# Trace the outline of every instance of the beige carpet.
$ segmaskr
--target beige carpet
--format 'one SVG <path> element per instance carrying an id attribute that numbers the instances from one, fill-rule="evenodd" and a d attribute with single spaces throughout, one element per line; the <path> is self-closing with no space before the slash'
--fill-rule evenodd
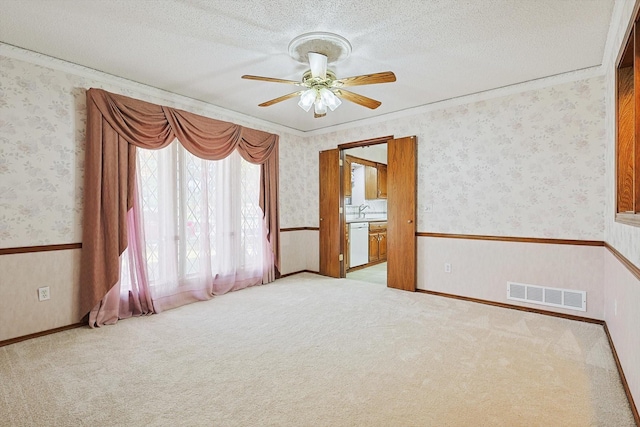
<path id="1" fill-rule="evenodd" d="M 76 329 L 0 348 L 0 425 L 7 426 L 483 426 L 630 426 L 635 425 L 602 326 L 433 296 L 387 289 L 383 286 L 344 279 L 334 280 L 302 273 L 265 286 L 248 289 L 145 318 L 131 319 L 98 330 Z"/>

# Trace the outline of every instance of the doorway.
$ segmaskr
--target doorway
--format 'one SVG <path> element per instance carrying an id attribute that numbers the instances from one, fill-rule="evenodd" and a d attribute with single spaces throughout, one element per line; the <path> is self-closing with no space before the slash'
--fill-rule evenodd
<path id="1" fill-rule="evenodd" d="M 348 247 L 349 231 L 349 224 L 346 220 L 346 206 L 350 207 L 358 220 L 366 219 L 369 213 L 369 219 L 381 219 L 371 217 L 367 203 L 354 205 L 353 194 L 344 194 L 353 188 L 350 186 L 351 174 L 342 172 L 346 170 L 351 171 L 351 167 L 346 167 L 349 159 L 343 151 L 353 148 L 383 144 L 387 144 L 387 164 L 376 162 L 370 165 L 369 173 L 377 172 L 376 178 L 382 176 L 381 184 L 376 187 L 379 199 L 387 194 L 387 218 L 386 231 L 383 223 L 376 226 L 369 225 L 369 238 L 371 243 L 368 248 L 370 260 L 377 257 L 378 265 L 385 262 L 378 257 L 386 255 L 387 286 L 396 289 L 416 291 L 416 227 L 417 145 L 415 136 L 399 138 L 389 136 L 381 138 L 339 145 L 336 149 L 319 152 L 320 205 L 319 214 L 319 272 L 324 275 L 337 278 L 346 277 L 347 271 L 358 267 L 350 267 Z M 377 198 L 365 196 L 365 201 Z"/>
<path id="2" fill-rule="evenodd" d="M 382 143 L 343 149 L 341 155 L 343 159 L 343 169 L 342 190 L 344 198 L 343 220 L 345 224 L 345 233 L 343 245 L 345 256 L 345 278 L 359 280 L 386 285 L 386 264 L 387 216 L 388 211 L 387 194 L 387 142 Z"/>

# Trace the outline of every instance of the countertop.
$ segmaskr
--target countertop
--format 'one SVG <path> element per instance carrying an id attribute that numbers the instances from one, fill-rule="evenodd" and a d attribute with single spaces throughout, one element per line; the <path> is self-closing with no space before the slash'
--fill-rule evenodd
<path id="1" fill-rule="evenodd" d="M 385 218 L 358 218 L 354 219 L 350 219 L 345 222 L 348 224 L 353 223 L 357 223 L 368 222 L 366 223 L 375 222 L 385 222 L 388 220 Z"/>

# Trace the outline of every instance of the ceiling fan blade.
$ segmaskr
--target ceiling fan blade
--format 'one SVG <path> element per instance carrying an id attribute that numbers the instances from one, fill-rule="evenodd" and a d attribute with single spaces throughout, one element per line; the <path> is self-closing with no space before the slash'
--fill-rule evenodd
<path id="1" fill-rule="evenodd" d="M 275 104 L 295 97 L 301 95 L 304 91 L 303 89 L 302 91 L 298 91 L 267 101 L 258 105 L 261 107 L 265 107 L 270 106 Z"/>
<path id="2" fill-rule="evenodd" d="M 302 83 L 298 81 L 287 80 L 283 79 L 274 78 L 258 76 L 248 75 L 244 75 L 240 78 L 246 79 L 262 81 L 274 82 L 279 83 L 284 83 L 302 86 Z"/>
<path id="3" fill-rule="evenodd" d="M 321 78 L 322 80 L 326 79 L 327 61 L 327 56 L 313 52 L 308 52 L 309 64 L 310 64 L 311 74 L 313 78 Z"/>
<path id="4" fill-rule="evenodd" d="M 366 107 L 372 109 L 378 108 L 381 104 L 381 102 L 358 94 L 348 91 L 341 89 L 337 89 L 333 91 L 337 96 L 344 99 Z"/>
<path id="5" fill-rule="evenodd" d="M 394 73 L 390 71 L 377 73 L 357 76 L 339 79 L 334 81 L 334 87 L 352 86 L 374 84 L 392 82 L 396 82 L 396 77 Z"/>

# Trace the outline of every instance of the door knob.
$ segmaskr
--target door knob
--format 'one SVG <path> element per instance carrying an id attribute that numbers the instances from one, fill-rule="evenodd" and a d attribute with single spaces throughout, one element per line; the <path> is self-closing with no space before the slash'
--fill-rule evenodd
<path id="1" fill-rule="evenodd" d="M 320 221 L 323 221 L 323 218 L 320 218 Z"/>
<path id="2" fill-rule="evenodd" d="M 412 223 L 413 221 L 412 220 L 408 220 L 407 223 Z"/>

